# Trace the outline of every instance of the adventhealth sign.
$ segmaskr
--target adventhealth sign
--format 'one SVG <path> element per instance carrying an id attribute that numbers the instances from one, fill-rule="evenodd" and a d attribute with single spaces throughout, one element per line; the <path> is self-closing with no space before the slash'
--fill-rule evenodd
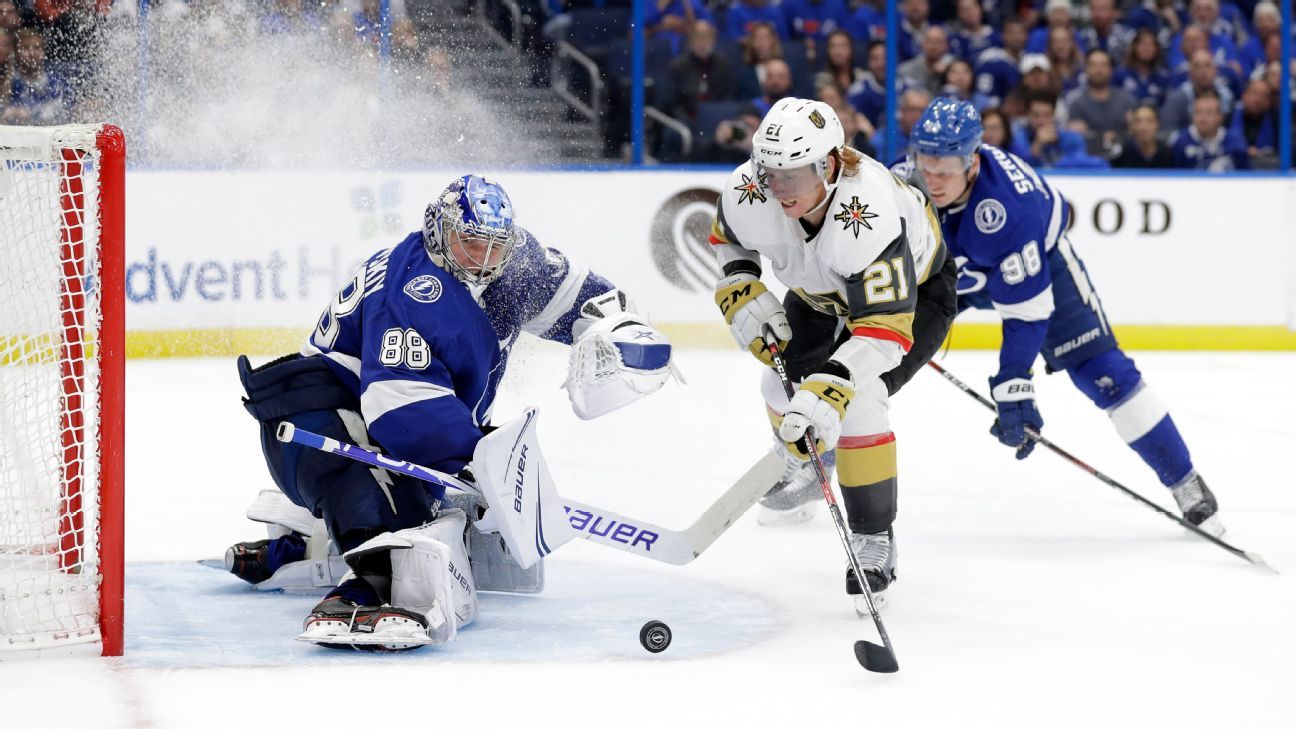
<path id="1" fill-rule="evenodd" d="M 393 246 L 421 225 L 425 205 L 456 173 L 402 173 L 132 172 L 128 181 L 128 319 L 132 354 L 222 354 L 225 349 L 272 352 L 294 350 L 341 285 L 379 248 Z M 1296 348 L 1296 337 L 1289 328 L 1296 318 L 1296 257 L 1290 232 L 1296 229 L 1296 180 L 1279 178 L 1072 177 L 1058 174 L 1051 177 L 1075 209 L 1069 240 L 1088 266 L 1111 319 L 1128 346 Z M 492 175 L 511 192 L 522 227 L 622 286 L 679 344 L 730 344 L 711 296 L 716 266 L 706 240 L 715 197 L 728 180 L 725 171 L 527 172 L 500 171 Z M 999 329 L 986 317 L 959 318 L 955 346 L 992 346 Z M 1224 262 L 1245 263 L 1245 292 L 1221 300 L 1219 286 L 1239 280 L 1218 267 Z M 203 350 L 149 342 L 204 341 Z M 175 334 L 199 329 L 222 335 L 184 338 Z M 570 190 L 582 190 L 575 211 Z"/>

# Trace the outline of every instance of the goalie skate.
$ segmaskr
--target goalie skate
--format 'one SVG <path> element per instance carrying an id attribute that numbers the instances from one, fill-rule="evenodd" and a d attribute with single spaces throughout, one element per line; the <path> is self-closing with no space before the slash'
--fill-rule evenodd
<path id="1" fill-rule="evenodd" d="M 886 604 L 887 589 L 896 580 L 896 569 L 897 553 L 893 530 L 870 534 L 851 534 L 851 549 L 864 573 L 876 607 L 880 608 Z M 855 611 L 860 618 L 870 618 L 871 614 L 853 570 L 848 566 L 846 574 L 846 593 L 855 596 Z"/>
<path id="2" fill-rule="evenodd" d="M 783 475 L 758 502 L 757 523 L 763 526 L 777 526 L 801 523 L 812 519 L 823 496 L 813 464 L 796 458 L 780 445 L 785 464 Z M 834 463 L 833 452 L 825 453 L 822 459 L 830 477 Z"/>
<path id="3" fill-rule="evenodd" d="M 304 631 L 295 639 L 331 648 L 386 652 L 398 652 L 413 649 L 436 642 L 428 633 L 426 619 L 417 613 L 388 605 L 376 606 L 356 605 L 340 597 L 330 597 L 319 603 L 304 623 Z"/>

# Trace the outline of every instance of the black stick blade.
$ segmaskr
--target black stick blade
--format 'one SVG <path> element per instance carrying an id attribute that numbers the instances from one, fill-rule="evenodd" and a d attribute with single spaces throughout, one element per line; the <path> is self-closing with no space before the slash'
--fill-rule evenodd
<path id="1" fill-rule="evenodd" d="M 894 673 L 898 671 L 898 664 L 893 652 L 882 646 L 863 640 L 859 640 L 854 643 L 854 652 L 859 663 L 867 670 L 878 673 Z"/>

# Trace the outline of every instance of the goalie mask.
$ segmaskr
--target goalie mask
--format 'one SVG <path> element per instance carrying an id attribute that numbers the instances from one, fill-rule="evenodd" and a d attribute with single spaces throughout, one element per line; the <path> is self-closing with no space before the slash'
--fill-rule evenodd
<path id="1" fill-rule="evenodd" d="M 423 233 L 425 247 L 434 260 L 467 285 L 483 285 L 492 282 L 502 273 L 521 239 L 522 232 L 514 226 L 513 206 L 506 192 L 497 183 L 475 175 L 466 175 L 451 183 L 426 209 Z"/>

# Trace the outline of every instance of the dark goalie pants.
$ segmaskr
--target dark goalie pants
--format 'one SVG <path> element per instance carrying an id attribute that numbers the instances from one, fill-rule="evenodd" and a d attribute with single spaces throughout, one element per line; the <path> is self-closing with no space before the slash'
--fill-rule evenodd
<path id="1" fill-rule="evenodd" d="M 420 525 L 433 520 L 439 505 L 420 481 L 297 444 L 285 444 L 276 439 L 278 424 L 285 421 L 329 438 L 363 444 L 368 440 L 357 399 L 320 358 L 290 355 L 253 369 L 245 356 L 238 359 L 239 376 L 246 393 L 244 406 L 261 425 L 261 444 L 269 471 L 278 488 L 293 502 L 325 521 L 330 534 L 344 552 L 379 534 Z"/>
<path id="2" fill-rule="evenodd" d="M 869 382 L 858 382 L 856 395 L 847 412 L 836 450 L 837 475 L 849 526 L 856 534 L 887 531 L 897 514 L 896 438 L 889 424 L 889 400 L 936 352 L 946 337 L 956 314 L 956 266 L 949 256 L 940 270 L 918 287 L 912 346 L 898 366 Z M 786 348 L 785 361 L 789 376 L 795 383 L 821 369 L 835 349 L 850 337 L 843 318 L 819 312 L 790 291 L 783 300 L 793 335 Z M 771 369 L 762 378 L 762 391 L 775 432 L 780 425 L 789 401 L 776 374 Z"/>

